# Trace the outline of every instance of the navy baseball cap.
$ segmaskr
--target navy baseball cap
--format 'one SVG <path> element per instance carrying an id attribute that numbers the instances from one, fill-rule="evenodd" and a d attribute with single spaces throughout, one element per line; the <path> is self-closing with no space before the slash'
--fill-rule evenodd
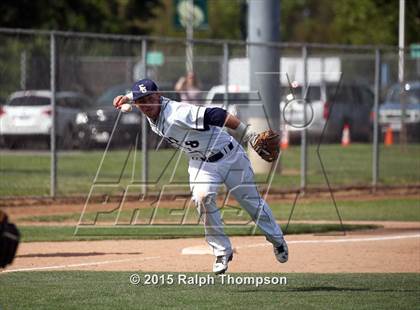
<path id="1" fill-rule="evenodd" d="M 133 97 L 133 101 L 137 100 L 141 98 L 152 94 L 158 91 L 158 87 L 154 81 L 149 79 L 142 79 L 133 84 L 132 89 Z"/>

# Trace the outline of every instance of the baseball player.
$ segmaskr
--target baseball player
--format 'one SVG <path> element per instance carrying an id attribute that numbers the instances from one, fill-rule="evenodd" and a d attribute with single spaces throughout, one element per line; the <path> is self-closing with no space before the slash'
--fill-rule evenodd
<path id="1" fill-rule="evenodd" d="M 131 110 L 130 106 L 131 102 L 144 113 L 153 131 L 167 141 L 173 146 L 185 152 L 189 158 L 189 177 L 193 200 L 204 224 L 206 241 L 211 247 L 216 258 L 213 267 L 213 273 L 222 275 L 228 268 L 228 263 L 233 259 L 233 250 L 229 239 L 224 232 L 222 220 L 216 204 L 216 195 L 221 184 L 225 184 L 230 192 L 256 223 L 260 230 L 264 233 L 267 240 L 273 244 L 275 256 L 280 263 L 285 263 L 288 259 L 288 248 L 281 229 L 274 219 L 271 209 L 260 195 L 255 185 L 252 167 L 244 149 L 232 136 L 222 129 L 224 126 L 233 130 L 246 141 L 250 143 L 261 157 L 268 161 L 274 161 L 278 155 L 278 135 L 270 131 L 259 134 L 254 133 L 236 117 L 228 113 L 225 109 L 197 106 L 183 102 L 173 101 L 161 95 L 155 82 L 149 79 L 143 79 L 133 84 L 132 91 L 125 95 L 120 95 L 114 98 L 113 103 L 114 107 L 127 111 Z"/>

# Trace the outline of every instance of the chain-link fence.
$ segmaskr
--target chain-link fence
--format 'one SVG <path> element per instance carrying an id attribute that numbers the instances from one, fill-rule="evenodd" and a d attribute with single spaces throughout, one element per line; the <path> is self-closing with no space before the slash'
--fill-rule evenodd
<path id="1" fill-rule="evenodd" d="M 126 92 L 135 80 L 146 77 L 156 80 L 164 95 L 174 99 L 180 99 L 180 93 L 174 92 L 175 83 L 186 73 L 186 43 L 183 39 L 0 29 L 0 105 L 1 180 L 0 185 L 1 196 L 27 196 L 88 194 L 94 183 L 105 187 L 112 183 L 118 193 L 133 184 L 144 190 L 155 191 L 167 184 L 188 183 L 187 160 L 175 150 L 170 148 L 148 129 L 140 112 L 120 114 L 112 107 L 112 97 Z M 375 46 L 341 46 L 313 44 L 271 44 L 278 52 L 281 68 L 274 68 L 270 74 L 276 74 L 280 80 L 281 102 L 272 102 L 262 94 L 255 97 L 250 91 L 248 49 L 251 43 L 233 41 L 193 40 L 193 66 L 201 91 L 199 104 L 228 104 L 227 108 L 248 120 L 245 112 L 250 102 L 260 104 L 279 104 L 281 112 L 280 128 L 274 128 L 282 132 L 282 151 L 278 168 L 272 179 L 271 191 L 331 186 L 340 187 L 420 184 L 420 147 L 419 143 L 420 111 L 419 94 L 420 60 L 411 56 L 408 50 L 405 58 L 405 80 L 411 82 L 404 86 L 403 98 L 406 108 L 405 126 L 408 134 L 408 142 L 399 146 L 401 110 L 399 106 L 398 77 L 398 48 Z M 257 174 L 257 179 L 264 183 L 268 176 Z M 94 187 L 93 191 L 101 191 L 101 187 Z"/>

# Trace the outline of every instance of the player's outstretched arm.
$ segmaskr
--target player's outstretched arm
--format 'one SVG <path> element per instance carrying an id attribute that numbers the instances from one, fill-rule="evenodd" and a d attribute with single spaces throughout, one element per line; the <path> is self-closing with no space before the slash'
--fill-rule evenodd
<path id="1" fill-rule="evenodd" d="M 244 124 L 239 118 L 229 113 L 227 113 L 225 121 L 225 127 L 229 128 L 236 131 L 238 134 L 238 136 L 242 137 L 242 141 L 246 143 L 250 142 L 252 146 L 253 139 L 254 141 L 257 136 L 259 135 L 251 129 L 249 125 Z"/>
<path id="2" fill-rule="evenodd" d="M 229 113 L 228 112 L 226 118 L 225 123 L 225 127 L 235 130 L 236 130 L 241 123 L 240 119 L 237 117 Z"/>
<path id="3" fill-rule="evenodd" d="M 221 108 L 209 108 L 205 110 L 204 117 L 204 126 L 206 129 L 210 125 L 222 127 L 224 126 L 233 130 L 237 133 L 237 136 L 240 137 L 242 142 L 249 143 L 258 154 L 265 160 L 269 162 L 276 160 L 279 154 L 279 143 L 280 138 L 278 133 L 276 133 L 270 129 L 257 134 L 247 125 L 240 121 L 240 119 Z"/>
<path id="4" fill-rule="evenodd" d="M 255 133 L 237 117 L 229 113 L 225 110 L 221 108 L 206 108 L 204 115 L 204 125 L 206 129 L 210 125 L 221 127 L 226 127 L 236 131 L 241 138 L 243 142 L 247 142 L 252 140 L 257 134 Z"/>
<path id="5" fill-rule="evenodd" d="M 258 134 L 252 131 L 248 126 L 243 123 L 235 116 L 227 113 L 225 121 L 225 126 L 236 131 L 245 143 L 249 143 L 258 154 L 265 160 L 269 162 L 276 160 L 279 154 L 279 135 L 270 129 Z"/>

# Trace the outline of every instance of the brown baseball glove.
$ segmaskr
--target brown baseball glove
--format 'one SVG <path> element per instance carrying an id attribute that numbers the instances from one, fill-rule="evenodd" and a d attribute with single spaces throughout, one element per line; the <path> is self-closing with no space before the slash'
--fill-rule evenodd
<path id="1" fill-rule="evenodd" d="M 276 133 L 270 129 L 256 135 L 253 139 L 250 140 L 250 143 L 253 148 L 261 158 L 268 162 L 272 162 L 276 160 L 279 154 L 279 150 L 280 136 Z"/>

